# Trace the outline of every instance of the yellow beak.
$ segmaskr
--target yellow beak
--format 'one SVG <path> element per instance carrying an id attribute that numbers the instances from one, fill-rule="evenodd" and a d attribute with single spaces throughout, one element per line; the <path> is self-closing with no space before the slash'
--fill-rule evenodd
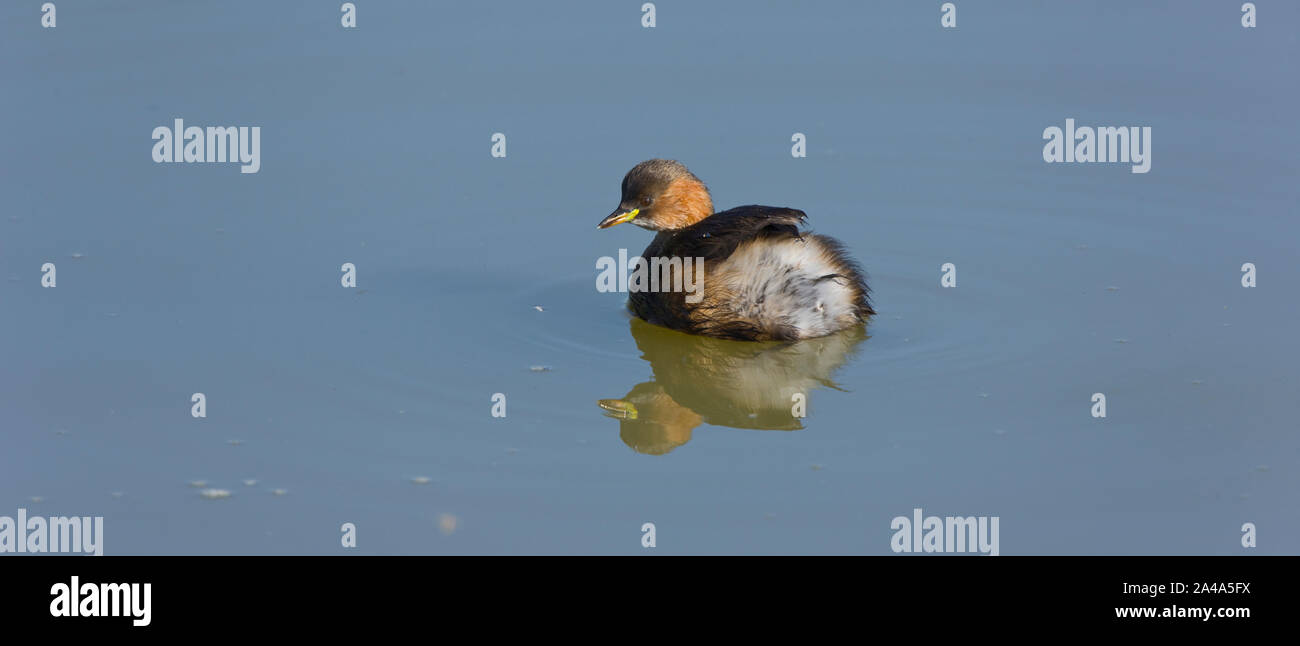
<path id="1" fill-rule="evenodd" d="M 639 209 L 632 209 L 634 210 L 624 212 L 616 211 L 601 221 L 597 226 L 598 229 L 602 229 L 633 220 L 639 213 Z"/>

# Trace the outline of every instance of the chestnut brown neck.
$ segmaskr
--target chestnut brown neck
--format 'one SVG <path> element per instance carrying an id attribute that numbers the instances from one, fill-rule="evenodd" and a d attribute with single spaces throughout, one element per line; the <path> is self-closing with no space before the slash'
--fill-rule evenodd
<path id="1" fill-rule="evenodd" d="M 660 222 L 662 230 L 675 230 L 685 228 L 697 223 L 713 214 L 713 205 L 707 187 L 697 178 L 689 174 L 672 180 L 655 202 L 656 220 Z"/>

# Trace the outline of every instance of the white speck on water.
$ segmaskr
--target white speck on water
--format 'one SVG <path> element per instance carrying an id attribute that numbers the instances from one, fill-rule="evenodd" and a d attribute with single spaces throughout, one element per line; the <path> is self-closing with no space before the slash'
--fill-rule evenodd
<path id="1" fill-rule="evenodd" d="M 205 480 L 193 480 L 188 483 L 190 487 L 195 488 L 202 488 L 207 486 L 208 482 Z"/>
<path id="2" fill-rule="evenodd" d="M 124 492 L 118 491 L 114 491 L 110 493 L 110 496 L 114 498 L 121 498 L 124 496 Z"/>
<path id="3" fill-rule="evenodd" d="M 32 503 L 40 503 L 44 501 L 44 498 L 41 496 L 31 496 L 28 500 Z"/>
<path id="4" fill-rule="evenodd" d="M 1117 338 L 1113 340 L 1115 343 L 1124 344 L 1131 342 L 1130 341 L 1130 340 L 1126 338 Z"/>
<path id="5" fill-rule="evenodd" d="M 535 372 L 544 372 L 549 371 L 552 369 L 550 366 L 540 365 L 534 365 L 530 367 L 530 371 Z"/>
<path id="6" fill-rule="evenodd" d="M 227 445 L 234 446 L 239 446 L 243 444 L 243 441 L 238 439 L 231 439 L 227 441 Z"/>
<path id="7" fill-rule="evenodd" d="M 407 412 L 403 409 L 397 411 L 397 414 L 402 415 L 406 413 Z"/>
<path id="8" fill-rule="evenodd" d="M 534 309 L 539 312 L 543 312 L 545 311 L 542 306 L 538 305 L 534 306 Z"/>
<path id="9" fill-rule="evenodd" d="M 229 498 L 232 493 L 228 490 L 213 488 L 208 489 L 204 489 L 200 492 L 200 496 L 205 499 L 213 500 Z"/>
<path id="10" fill-rule="evenodd" d="M 439 515 L 439 530 L 445 535 L 450 535 L 457 529 L 458 523 L 458 517 L 448 513 L 444 513 Z"/>
<path id="11" fill-rule="evenodd" d="M 417 476 L 409 478 L 413 484 L 420 485 L 426 485 L 432 482 L 430 477 L 424 476 Z"/>
<path id="12" fill-rule="evenodd" d="M 277 496 L 282 496 L 287 495 L 288 491 L 285 489 L 280 488 L 276 488 L 271 490 L 272 495 Z"/>
<path id="13" fill-rule="evenodd" d="M 242 480 L 242 484 L 246 486 L 251 486 L 249 487 L 256 485 L 257 481 L 258 480 L 254 479 L 249 478 L 251 479 L 246 479 Z"/>
<path id="14" fill-rule="evenodd" d="M 1006 434 L 1006 430 L 1004 429 L 995 429 L 993 434 L 1001 436 Z"/>
<path id="15" fill-rule="evenodd" d="M 78 252 L 74 252 L 69 255 L 70 259 L 79 260 L 84 258 L 85 254 Z"/>
<path id="16" fill-rule="evenodd" d="M 987 393 L 980 393 L 979 392 L 978 397 L 985 399 L 989 398 L 991 396 Z"/>

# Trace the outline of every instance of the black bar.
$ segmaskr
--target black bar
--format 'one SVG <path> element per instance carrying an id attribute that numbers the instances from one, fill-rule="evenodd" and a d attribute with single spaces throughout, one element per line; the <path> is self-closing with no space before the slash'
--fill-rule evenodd
<path id="1" fill-rule="evenodd" d="M 624 618 L 634 623 L 675 620 L 703 612 L 718 621 L 735 605 L 740 629 L 758 627 L 755 621 L 796 625 L 809 620 L 819 627 L 842 621 L 886 625 L 914 622 L 928 629 L 974 624 L 986 628 L 1012 628 L 1038 625 L 1103 628 L 1120 635 L 1136 631 L 1237 631 L 1287 627 L 1293 619 L 1295 557 L 1044 557 L 670 558 L 666 559 L 610 558 L 286 557 L 50 557 L 8 557 L 1 560 L 0 613 L 8 625 L 35 628 L 47 636 L 75 632 L 192 636 L 195 629 L 241 632 L 268 626 L 313 632 L 333 628 L 364 628 L 382 620 L 386 630 L 427 628 L 431 620 L 452 626 L 481 614 L 503 618 L 578 621 Z M 71 584 L 74 575 L 79 584 L 150 583 L 149 625 L 135 627 L 132 617 L 54 617 L 52 587 Z M 1176 615 L 1193 607 L 1248 616 L 1198 618 Z M 1129 609 L 1155 608 L 1156 617 L 1118 617 Z"/>

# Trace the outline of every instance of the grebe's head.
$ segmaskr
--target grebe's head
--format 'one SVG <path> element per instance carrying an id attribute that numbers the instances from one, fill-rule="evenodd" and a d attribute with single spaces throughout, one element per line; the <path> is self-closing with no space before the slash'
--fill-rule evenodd
<path id="1" fill-rule="evenodd" d="M 598 228 L 607 228 L 626 221 L 650 230 L 676 230 L 695 224 L 713 213 L 713 205 L 707 187 L 681 163 L 671 160 L 653 159 L 638 164 L 627 173 L 623 179 L 621 200 L 617 209 L 598 224 Z"/>

